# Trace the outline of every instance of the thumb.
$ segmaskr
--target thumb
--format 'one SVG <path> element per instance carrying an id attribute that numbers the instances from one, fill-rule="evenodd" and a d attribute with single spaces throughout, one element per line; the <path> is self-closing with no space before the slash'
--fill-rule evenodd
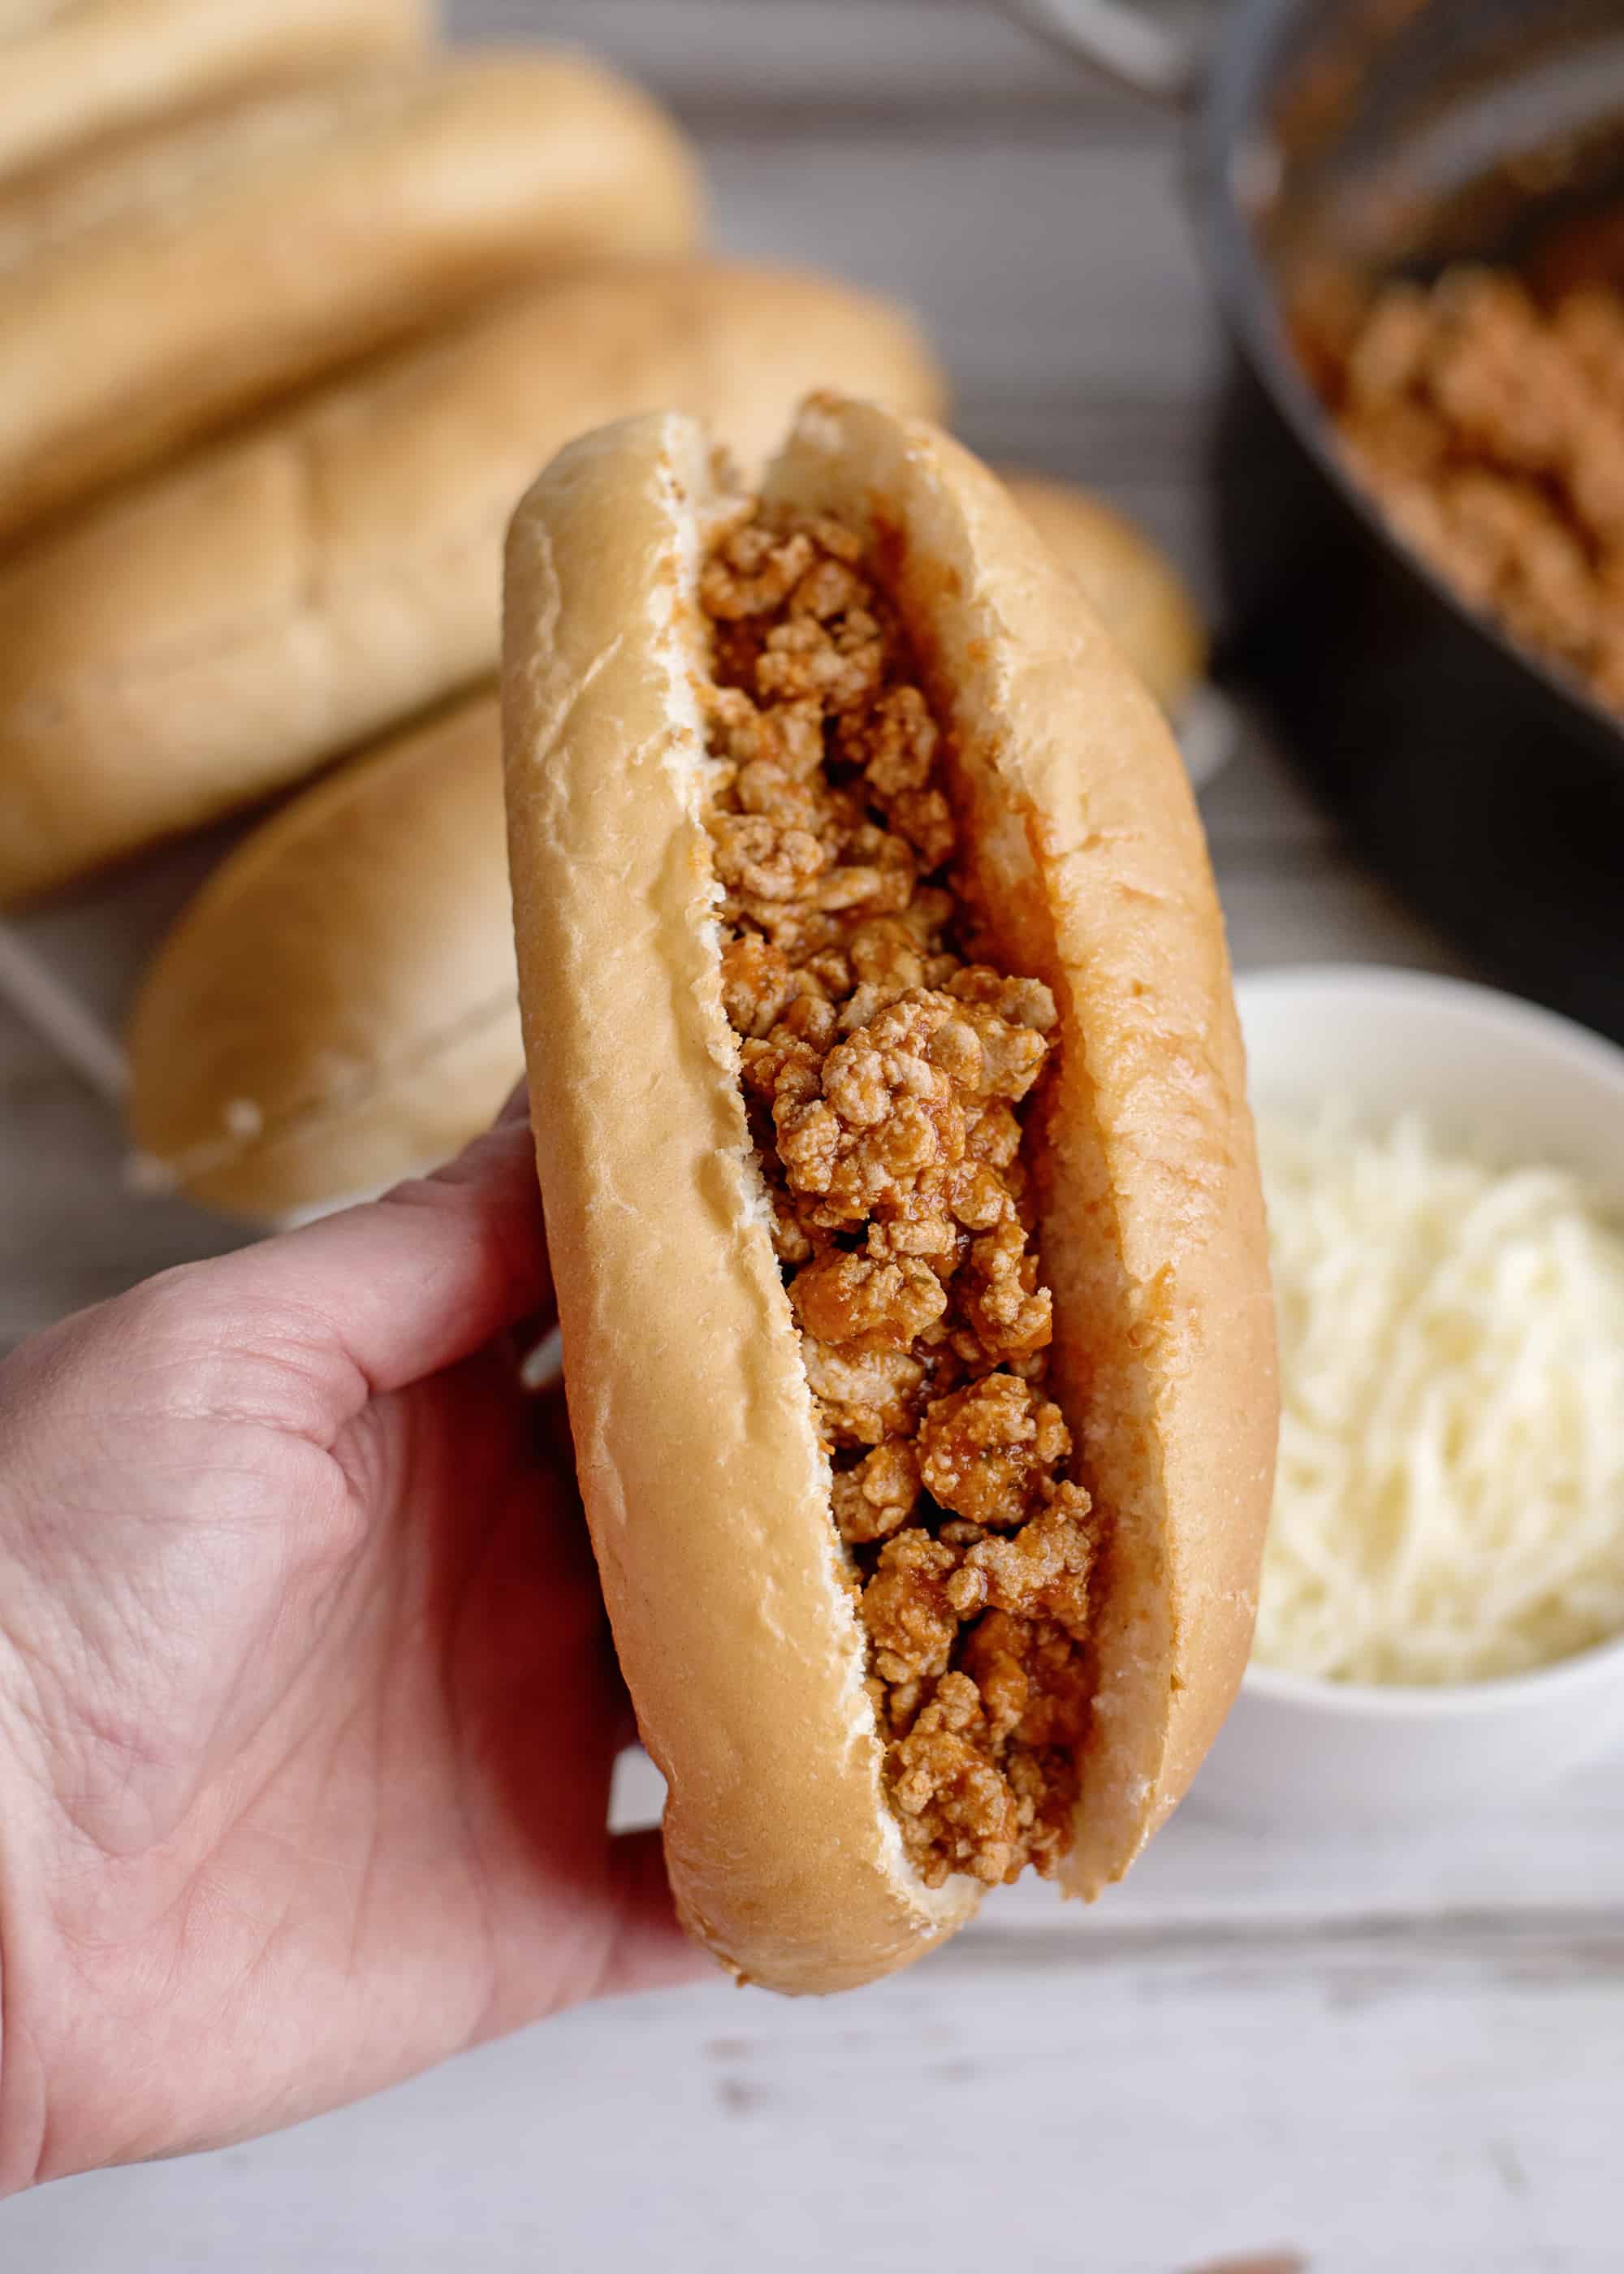
<path id="1" fill-rule="evenodd" d="M 202 1267 L 219 1275 L 220 1292 L 242 1306 L 245 1315 L 291 1306 L 303 1312 L 361 1377 L 355 1404 L 459 1361 L 523 1318 L 552 1313 L 552 1287 L 528 1118 L 510 1118 L 511 1106 L 495 1127 L 432 1175 L 400 1185 L 377 1201 L 356 1206 Z"/>
<path id="2" fill-rule="evenodd" d="M 274 1359 L 282 1425 L 327 1443 L 374 1395 L 394 1390 L 463 1359 L 523 1318 L 550 1321 L 553 1305 L 541 1206 L 528 1124 L 506 1118 L 444 1168 L 364 1203 L 214 1260 L 180 1267 L 101 1308 L 106 1329 L 126 1340 L 207 1352 L 229 1365 L 234 1357 Z"/>

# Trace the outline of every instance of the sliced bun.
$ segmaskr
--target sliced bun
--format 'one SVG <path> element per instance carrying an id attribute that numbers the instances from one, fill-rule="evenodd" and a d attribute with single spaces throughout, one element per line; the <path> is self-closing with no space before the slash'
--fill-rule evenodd
<path id="1" fill-rule="evenodd" d="M 735 1043 L 723 1010 L 702 791 L 697 570 L 714 495 L 704 434 L 670 415 L 588 435 L 556 459 L 516 515 L 508 550 L 503 698 L 511 864 L 530 1094 L 582 1484 L 617 1643 L 647 1745 L 668 1779 L 665 1849 L 680 1908 L 690 1928 L 739 1974 L 783 1990 L 836 1990 L 904 1963 L 964 1920 L 976 1893 L 962 1878 L 931 1892 L 908 1866 L 884 1798 L 860 1627 L 830 1515 L 830 1482 L 745 1119 Z M 769 494 L 883 536 L 899 599 L 954 735 L 976 890 L 1013 968 L 1049 978 L 1062 1005 L 1061 1075 L 1044 1121 L 1042 1265 L 1056 1301 L 1052 1377 L 1108 1525 L 1094 1713 L 1067 1884 L 1088 1894 L 1121 1872 L 1183 1792 L 1237 1683 L 1248 1646 L 1274 1443 L 1272 1323 L 1259 1184 L 1220 916 L 1194 807 L 1164 722 L 996 478 L 927 423 L 829 398 L 810 404 L 768 478 Z"/>
<path id="2" fill-rule="evenodd" d="M 1175 718 L 1207 666 L 1207 637 L 1200 614 L 1178 570 L 1136 525 L 1092 493 L 1071 483 L 1004 469 L 1003 478 L 1012 496 L 1078 586 L 1164 712 Z"/>
<path id="3" fill-rule="evenodd" d="M 260 87 L 294 83 L 425 43 L 432 20 L 425 0 L 99 0 L 92 6 L 64 0 L 9 0 L 0 9 L 0 177 L 34 168 L 103 139 Z"/>
<path id="4" fill-rule="evenodd" d="M 226 1210 L 265 1220 L 377 1188 L 444 1158 L 493 1117 L 523 1070 L 505 868 L 499 730 L 494 697 L 485 695 L 404 735 L 321 784 L 264 825 L 215 871 L 164 943 L 146 975 L 129 1028 L 130 1126 L 147 1185 L 176 1188 Z"/>
<path id="5" fill-rule="evenodd" d="M 681 251 L 696 235 L 698 200 L 694 162 L 675 130 L 650 101 L 620 80 L 577 58 L 518 52 L 474 55 L 396 75 L 384 99 L 362 81 L 316 105 L 320 124 L 291 146 L 245 150 L 242 163 L 163 207 L 138 208 L 0 277 L 0 534 L 8 533 L 286 389 L 394 341 L 425 331 L 520 279 L 594 253 Z"/>
<path id="6" fill-rule="evenodd" d="M 492 672 L 498 657 L 501 531 L 512 502 L 536 465 L 583 427 L 666 403 L 706 417 L 752 474 L 809 388 L 833 382 L 911 410 L 941 410 L 940 371 L 909 320 L 887 305 L 812 275 L 694 261 L 620 263 L 525 292 L 440 342 L 414 350 L 102 505 L 19 553 L 0 574 L 0 902 L 13 901 L 292 782 L 321 761 Z"/>

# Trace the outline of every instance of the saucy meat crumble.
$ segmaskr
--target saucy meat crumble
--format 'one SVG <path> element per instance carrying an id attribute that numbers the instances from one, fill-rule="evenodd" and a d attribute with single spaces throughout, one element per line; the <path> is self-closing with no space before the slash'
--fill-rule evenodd
<path id="1" fill-rule="evenodd" d="M 1032 1244 L 1035 1218 L 1025 1152 L 1028 1111 L 1058 1044 L 1051 991 L 976 954 L 977 924 L 953 877 L 955 818 L 944 787 L 944 739 L 904 629 L 854 535 L 839 523 L 750 507 L 721 530 L 703 565 L 700 591 L 713 655 L 703 697 L 711 762 L 708 821 L 721 899 L 723 1002 L 737 1034 L 750 1128 L 773 1209 L 774 1238 L 833 1475 L 833 1515 L 858 1590 L 889 1796 L 911 1860 L 931 1886 L 960 1871 L 990 1884 L 1013 1879 L 1028 1863 L 1048 1876 L 1068 1846 L 1090 1689 L 1085 1641 L 1093 1536 L 1089 1495 L 1068 1476 L 1071 1436 L 1045 1388 L 1052 1306 Z"/>
<path id="2" fill-rule="evenodd" d="M 1587 685 L 1596 699 L 1624 716 L 1624 296 L 1604 285 L 1587 286 L 1543 307 L 1515 276 L 1504 271 L 1456 267 L 1429 287 L 1390 282 L 1360 314 L 1309 325 L 1304 350 L 1335 418 L 1351 463 L 1399 533 L 1473 606 L 1498 617 L 1512 635 Z"/>

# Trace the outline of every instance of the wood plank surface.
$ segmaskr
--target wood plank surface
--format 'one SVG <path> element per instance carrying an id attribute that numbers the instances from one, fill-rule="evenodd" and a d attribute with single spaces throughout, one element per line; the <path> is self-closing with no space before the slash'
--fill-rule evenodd
<path id="1" fill-rule="evenodd" d="M 1618 2046 L 1624 2033 L 1624 1921 L 1578 1939 L 1540 1924 L 1455 1925 L 1378 1938 L 1347 1931 L 1092 1939 L 1061 1959 L 1047 1946 L 959 1944 L 920 1969 L 845 2001 L 784 2003 L 718 1985 L 575 2014 L 331 2119 L 207 2159 L 99 2176 L 11 2207 L 6 2233 L 19 2267 L 96 2274 L 393 2270 L 747 2270 L 869 2273 L 1163 2274 L 1286 2251 L 1314 2274 L 1599 2274 L 1616 2269 Z"/>
<path id="2" fill-rule="evenodd" d="M 1618 2135 L 1624 2055 L 1624 1778 L 1615 1770 L 1556 1794 L 1538 1812 L 1396 1838 L 1270 1838 L 1203 1817 L 1198 1795 L 1123 1887 L 1090 1913 L 1059 1909 L 1045 1887 L 1012 1890 L 948 1954 L 858 1999 L 797 2006 L 720 1986 L 576 2014 L 296 2133 L 187 2163 L 96 2176 L 0 2212 L 4 2274 L 270 2274 L 643 2267 L 949 2274 L 985 2265 L 1093 2274 L 1312 2273 L 1594 2274 L 1624 2266 Z M 1089 480 L 1146 521 L 1217 606 L 1207 466 L 1223 352 L 1182 214 L 1176 127 L 1145 108 L 1085 84 L 993 13 L 958 0 L 456 0 L 461 33 L 568 37 L 611 55 L 668 96 L 703 142 L 720 240 L 739 252 L 822 264 L 908 299 L 944 346 L 966 436 L 985 453 Z M 114 1118 L 5 1012 L 0 1015 L 0 1344 L 154 1268 L 232 1237 L 211 1218 L 124 1192 Z M 1348 958 L 1459 968 L 1352 857 L 1256 723 L 1203 801 L 1237 965 Z M 143 953 L 200 868 L 194 847 L 33 919 L 28 937 L 109 1020 L 120 1017 Z M 620 1788 L 621 1818 L 645 1820 L 658 1799 L 647 1764 L 631 1763 Z"/>

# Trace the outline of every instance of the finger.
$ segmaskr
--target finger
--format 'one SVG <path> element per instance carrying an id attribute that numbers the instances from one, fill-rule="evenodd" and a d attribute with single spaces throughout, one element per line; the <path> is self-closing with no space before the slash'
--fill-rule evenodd
<path id="1" fill-rule="evenodd" d="M 297 1336 L 305 1357 L 334 1361 L 321 1370 L 327 1424 L 339 1428 L 374 1394 L 395 1390 L 472 1354 L 521 1319 L 552 1313 L 552 1289 L 530 1132 L 524 1121 L 504 1121 L 432 1177 L 404 1183 L 378 1201 L 350 1209 L 204 1266 L 213 1296 L 241 1318 L 241 1334 L 252 1337 L 259 1321 Z"/>
<path id="2" fill-rule="evenodd" d="M 658 1829 L 617 1834 L 611 1842 L 611 1886 L 617 1922 L 595 1994 L 613 1996 L 680 1984 L 715 1975 L 718 1962 L 685 1932 L 678 1922 Z"/>

